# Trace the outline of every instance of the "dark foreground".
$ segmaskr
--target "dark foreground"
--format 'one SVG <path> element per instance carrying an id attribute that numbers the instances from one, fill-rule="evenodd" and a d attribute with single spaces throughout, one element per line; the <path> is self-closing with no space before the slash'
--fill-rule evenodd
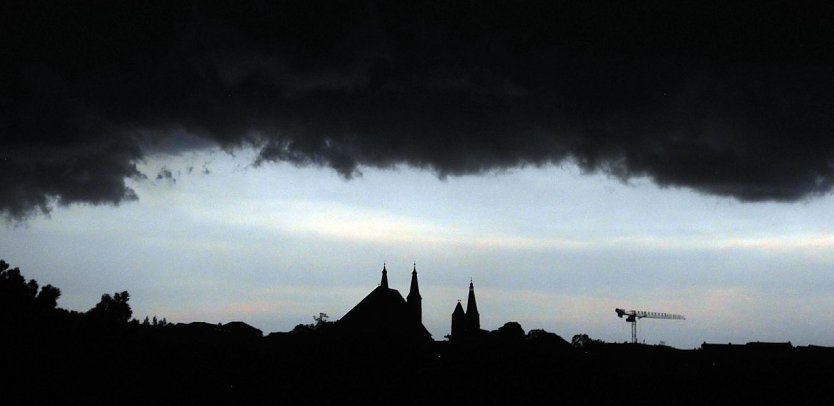
<path id="1" fill-rule="evenodd" d="M 102 325 L 81 319 L 59 322 L 48 324 L 4 326 L 2 359 L 4 399 L 15 399 L 14 403 L 56 404 L 79 400 L 82 404 L 151 402 L 156 403 L 251 403 L 267 401 L 271 404 L 507 404 L 672 405 L 767 404 L 778 405 L 833 404 L 834 350 L 822 347 L 795 347 L 774 345 L 706 346 L 698 350 L 677 350 L 666 347 L 597 343 L 578 349 L 551 335 L 540 337 L 492 337 L 466 342 L 436 342 L 424 345 L 368 340 L 348 340 L 331 333 L 313 331 L 277 334 L 264 337 L 245 331 L 232 331 L 209 325 L 148 326 L 139 324 Z"/>

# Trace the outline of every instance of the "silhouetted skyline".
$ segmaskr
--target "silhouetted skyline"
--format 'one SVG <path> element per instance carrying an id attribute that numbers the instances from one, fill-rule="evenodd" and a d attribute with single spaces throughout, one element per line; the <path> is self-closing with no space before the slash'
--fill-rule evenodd
<path id="1" fill-rule="evenodd" d="M 449 341 L 433 341 L 415 317 L 416 313 L 399 292 L 387 284 L 385 267 L 379 284 L 343 318 L 335 322 L 322 312 L 309 324 L 298 324 L 292 331 L 267 334 L 241 321 L 215 324 L 204 322 L 173 323 L 133 319 L 128 291 L 102 295 L 100 301 L 86 312 L 67 311 L 55 305 L 61 289 L 48 284 L 43 286 L 0 259 L 0 324 L 6 328 L 0 340 L 6 375 L 3 380 L 4 398 L 21 403 L 68 403 L 117 398 L 129 393 L 132 402 L 172 401 L 181 404 L 272 401 L 281 403 L 330 404 L 348 399 L 365 405 L 390 404 L 392 398 L 406 404 L 488 404 L 539 405 L 543 403 L 668 405 L 670 401 L 697 404 L 831 404 L 832 395 L 826 386 L 834 373 L 830 367 L 834 354 L 833 347 L 796 346 L 789 342 L 751 342 L 744 344 L 702 343 L 698 349 L 680 350 L 661 345 L 615 344 L 577 333 L 568 341 L 556 334 L 538 328 L 526 332 L 518 322 L 508 322 L 493 331 L 474 328 L 471 317 L 476 310 L 471 300 L 464 315 L 457 304 L 455 315 L 463 315 L 466 329 L 457 331 Z"/>

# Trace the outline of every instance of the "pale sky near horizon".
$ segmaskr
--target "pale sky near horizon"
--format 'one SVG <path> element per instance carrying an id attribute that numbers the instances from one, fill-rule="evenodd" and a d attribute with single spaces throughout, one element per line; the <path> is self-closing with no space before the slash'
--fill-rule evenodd
<path id="1" fill-rule="evenodd" d="M 451 313 L 458 298 L 465 300 L 470 277 L 474 280 L 483 329 L 494 330 L 509 321 L 518 321 L 525 330 L 541 328 L 568 339 L 580 332 L 610 342 L 630 339 L 629 325 L 615 316 L 614 307 L 684 314 L 686 321 L 641 320 L 639 337 L 652 345 L 660 341 L 679 348 L 693 348 L 705 342 L 790 341 L 796 345 L 834 345 L 834 314 L 829 310 L 834 303 L 834 232 L 834 201 L 830 195 L 793 203 L 741 203 L 733 199 L 705 195 L 683 188 L 660 188 L 646 179 L 634 179 L 627 184 L 603 175 L 582 173 L 574 165 L 523 168 L 477 176 L 439 178 L 434 173 L 403 167 L 392 170 L 361 168 L 363 176 L 347 180 L 331 169 L 268 163 L 253 167 L 254 151 L 237 150 L 234 156 L 216 149 L 147 157 L 139 168 L 149 179 L 128 181 L 140 200 L 115 206 L 74 205 L 54 208 L 49 216 L 36 215 L 23 223 L 0 226 L 0 258 L 21 269 L 25 277 L 61 288 L 60 307 L 82 311 L 92 308 L 102 294 L 128 289 L 135 318 L 156 315 L 175 322 L 205 321 L 215 323 L 242 320 L 266 332 L 287 331 L 322 311 L 337 320 L 377 285 L 385 261 L 391 286 L 407 295 L 413 260 L 419 274 L 424 323 L 436 340 L 449 333 Z M 154 178 L 163 167 L 173 172 L 174 180 Z"/>

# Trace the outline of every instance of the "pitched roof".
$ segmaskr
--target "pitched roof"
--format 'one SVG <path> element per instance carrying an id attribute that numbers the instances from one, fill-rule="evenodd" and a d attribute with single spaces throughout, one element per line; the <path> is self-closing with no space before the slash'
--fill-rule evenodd
<path id="1" fill-rule="evenodd" d="M 431 335 L 421 323 L 413 318 L 405 300 L 397 290 L 379 286 L 372 291 L 337 322 L 338 330 L 345 334 L 373 338 L 380 338 L 426 340 L 431 340 Z"/>
<path id="2" fill-rule="evenodd" d="M 457 316 L 458 317 L 465 316 L 465 313 L 460 302 L 461 301 L 458 301 L 454 310 L 453 311 L 453 317 Z"/>

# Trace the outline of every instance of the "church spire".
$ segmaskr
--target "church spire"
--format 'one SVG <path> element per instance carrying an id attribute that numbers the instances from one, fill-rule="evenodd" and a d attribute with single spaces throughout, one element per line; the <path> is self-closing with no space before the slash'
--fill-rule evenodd
<path id="1" fill-rule="evenodd" d="M 414 267 L 412 273 L 410 289 L 408 296 L 410 299 L 413 295 L 417 299 L 421 299 L 421 295 L 420 297 L 418 282 L 416 268 L 416 263 L 415 261 Z"/>
<path id="2" fill-rule="evenodd" d="M 389 287 L 388 282 L 386 265 L 385 262 L 383 268 L 382 272 L 382 276 L 380 286 L 386 289 Z"/>
<path id="3" fill-rule="evenodd" d="M 470 279 L 469 291 L 466 312 L 466 318 L 469 330 L 473 332 L 480 330 L 479 315 L 476 302 L 474 290 L 474 286 L 472 280 Z"/>
<path id="4" fill-rule="evenodd" d="M 465 313 L 462 307 L 460 300 L 458 300 L 456 305 L 452 314 L 452 318 L 450 338 L 455 339 L 463 338 L 466 334 L 467 327 L 466 326 L 467 322 Z"/>
<path id="5" fill-rule="evenodd" d="M 419 291 L 419 289 L 416 268 L 416 263 L 415 261 L 412 273 L 410 289 L 409 293 L 407 297 L 407 303 L 413 315 L 417 321 L 422 322 L 421 297 Z"/>

